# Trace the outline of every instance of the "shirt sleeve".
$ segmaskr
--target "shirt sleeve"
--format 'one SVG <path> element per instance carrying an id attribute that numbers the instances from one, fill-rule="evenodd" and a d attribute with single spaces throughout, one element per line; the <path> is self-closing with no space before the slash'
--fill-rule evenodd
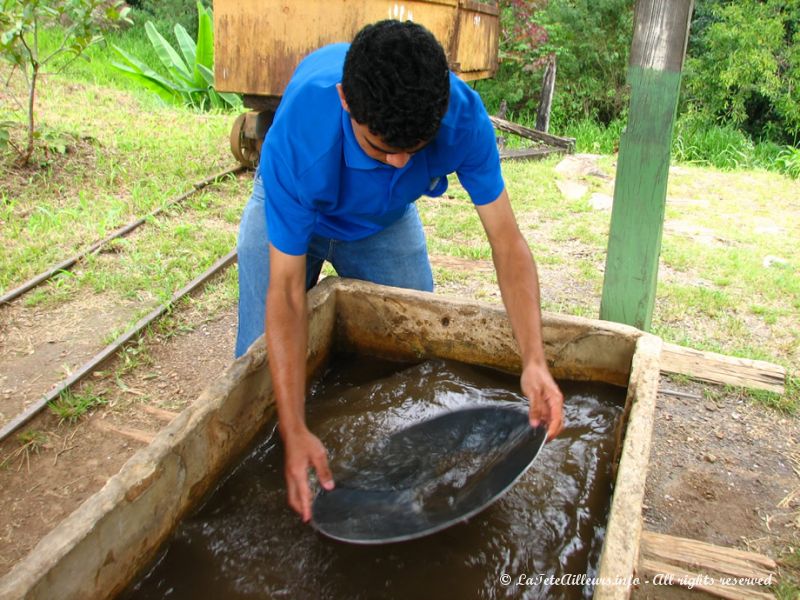
<path id="1" fill-rule="evenodd" d="M 269 157 L 265 152 L 261 159 L 267 163 L 260 165 L 266 197 L 265 203 L 268 234 L 270 243 L 283 253 L 297 256 L 306 254 L 317 217 L 315 210 L 303 202 L 296 176 L 280 157 L 273 152 Z"/>
<path id="2" fill-rule="evenodd" d="M 474 113 L 472 132 L 466 136 L 468 149 L 464 160 L 456 170 L 457 177 L 469 195 L 475 205 L 487 204 L 497 199 L 505 187 L 501 171 L 499 154 L 497 148 L 494 128 L 482 104 L 478 105 Z"/>

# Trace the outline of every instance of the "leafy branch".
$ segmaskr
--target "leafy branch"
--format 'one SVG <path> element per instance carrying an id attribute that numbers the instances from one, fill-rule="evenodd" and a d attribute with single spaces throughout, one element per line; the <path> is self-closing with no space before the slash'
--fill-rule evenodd
<path id="1" fill-rule="evenodd" d="M 8 132 L 8 122 L 0 123 L 0 145 L 8 144 L 15 150 L 22 165 L 27 165 L 33 154 L 37 137 L 35 114 L 37 87 L 41 75 L 61 57 L 71 57 L 52 72 L 61 72 L 90 47 L 103 39 L 102 26 L 114 27 L 124 22 L 130 22 L 127 16 L 129 9 L 122 0 L 0 0 L 0 57 L 19 69 L 25 81 L 27 90 L 27 102 L 25 108 L 27 116 L 27 134 L 24 146 L 18 146 L 11 141 Z M 50 23 L 69 23 L 58 46 L 46 56 L 41 57 L 39 38 L 40 28 Z"/>

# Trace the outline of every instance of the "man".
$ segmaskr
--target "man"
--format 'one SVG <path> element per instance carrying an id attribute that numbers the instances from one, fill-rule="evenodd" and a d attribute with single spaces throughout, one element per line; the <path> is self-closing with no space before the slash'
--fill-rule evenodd
<path id="1" fill-rule="evenodd" d="M 447 174 L 454 172 L 471 197 L 489 239 L 502 296 L 524 362 L 520 387 L 530 402 L 530 424 L 547 423 L 549 439 L 561 431 L 563 398 L 547 368 L 542 344 L 538 276 L 528 245 L 519 231 L 502 178 L 493 128 L 478 95 L 449 71 L 443 49 L 428 30 L 410 22 L 384 21 L 365 27 L 351 43 L 327 46 L 306 57 L 294 72 L 265 140 L 252 196 L 244 212 L 239 232 L 239 328 L 235 353 L 239 356 L 265 331 L 284 452 L 288 502 L 307 522 L 312 514 L 308 470 L 313 467 L 323 488 L 334 488 L 323 444 L 305 425 L 305 367 L 308 335 L 306 293 L 317 281 L 323 261 L 330 261 L 340 276 L 432 292 L 433 283 L 424 234 L 414 202 L 420 195 L 439 196 L 447 189 Z"/>

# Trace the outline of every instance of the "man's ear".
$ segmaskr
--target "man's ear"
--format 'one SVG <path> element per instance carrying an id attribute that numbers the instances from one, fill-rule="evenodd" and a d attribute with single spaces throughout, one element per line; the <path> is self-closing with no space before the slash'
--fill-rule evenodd
<path id="1" fill-rule="evenodd" d="M 341 83 L 336 83 L 336 87 L 340 100 L 342 107 L 344 111 L 349 113 L 349 108 L 346 100 L 344 95 L 343 88 Z"/>

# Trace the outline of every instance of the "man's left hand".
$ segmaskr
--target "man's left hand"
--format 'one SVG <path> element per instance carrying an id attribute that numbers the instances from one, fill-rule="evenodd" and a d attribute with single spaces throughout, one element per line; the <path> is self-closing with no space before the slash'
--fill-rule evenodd
<path id="1" fill-rule="evenodd" d="M 521 378 L 521 389 L 529 401 L 529 412 L 531 427 L 538 427 L 543 421 L 547 426 L 547 441 L 551 440 L 563 430 L 563 395 L 550 374 L 545 364 L 534 364 L 526 367 L 523 371 Z"/>

